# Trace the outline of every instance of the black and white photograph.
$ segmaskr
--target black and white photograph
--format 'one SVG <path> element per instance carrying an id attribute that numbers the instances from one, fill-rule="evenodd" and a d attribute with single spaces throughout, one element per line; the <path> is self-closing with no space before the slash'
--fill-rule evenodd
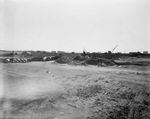
<path id="1" fill-rule="evenodd" d="M 150 0 L 0 0 L 0 119 L 150 119 Z"/>

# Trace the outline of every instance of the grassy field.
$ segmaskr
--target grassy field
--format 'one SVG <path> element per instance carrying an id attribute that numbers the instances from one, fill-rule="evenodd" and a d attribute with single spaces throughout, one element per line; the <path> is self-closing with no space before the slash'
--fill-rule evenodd
<path id="1" fill-rule="evenodd" d="M 150 67 L 146 66 L 137 66 L 107 67 L 85 66 L 81 66 L 61 65 L 56 63 L 50 62 L 38 62 L 34 63 L 16 63 L 0 64 L 0 103 L 0 118 L 27 118 L 62 119 L 150 119 Z"/>

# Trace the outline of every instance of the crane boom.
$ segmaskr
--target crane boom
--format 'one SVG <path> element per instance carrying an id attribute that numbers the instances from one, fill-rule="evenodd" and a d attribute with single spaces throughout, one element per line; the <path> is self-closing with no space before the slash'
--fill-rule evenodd
<path id="1" fill-rule="evenodd" d="M 114 49 L 112 50 L 112 54 L 113 52 L 117 47 L 119 45 L 116 45 Z"/>

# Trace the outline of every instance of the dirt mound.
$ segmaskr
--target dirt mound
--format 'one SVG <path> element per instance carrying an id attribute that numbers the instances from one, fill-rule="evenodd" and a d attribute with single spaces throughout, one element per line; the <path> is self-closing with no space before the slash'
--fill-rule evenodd
<path id="1" fill-rule="evenodd" d="M 84 59 L 85 58 L 81 55 L 79 55 L 73 58 L 75 59 L 72 60 L 77 61 L 83 61 Z"/>
<path id="2" fill-rule="evenodd" d="M 95 59 L 91 58 L 87 60 L 87 64 L 93 65 L 104 66 L 112 66 L 117 64 L 112 60 L 111 59 L 99 58 Z"/>
<path id="3" fill-rule="evenodd" d="M 62 64 L 76 65 L 86 65 L 86 61 L 84 61 L 84 59 L 77 60 L 79 57 L 75 57 L 76 60 L 74 60 L 73 58 L 65 56 L 62 56 L 62 57 L 56 60 L 55 62 Z"/>
<path id="4" fill-rule="evenodd" d="M 66 56 L 63 56 L 56 60 L 57 63 L 65 64 L 69 64 L 69 63 L 73 62 L 72 58 L 70 58 Z"/>
<path id="5" fill-rule="evenodd" d="M 117 64 L 112 60 L 110 59 L 101 58 L 97 58 L 95 59 L 91 57 L 78 55 L 79 56 L 77 56 L 73 58 L 67 57 L 68 56 L 63 56 L 55 61 L 58 63 L 65 64 L 82 65 L 91 65 L 106 66 L 112 66 Z"/>
<path id="6" fill-rule="evenodd" d="M 82 87 L 78 89 L 77 88 L 76 96 L 83 97 L 84 98 L 88 98 L 94 96 L 99 93 L 100 93 L 100 92 L 102 89 L 100 85 L 90 85 L 86 87 Z"/>

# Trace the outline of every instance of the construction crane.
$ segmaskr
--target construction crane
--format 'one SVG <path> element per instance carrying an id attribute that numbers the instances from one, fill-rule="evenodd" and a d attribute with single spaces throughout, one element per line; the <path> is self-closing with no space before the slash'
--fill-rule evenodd
<path id="1" fill-rule="evenodd" d="M 113 52 L 117 47 L 119 45 L 116 45 L 114 49 L 113 49 L 111 53 L 113 53 Z"/>

